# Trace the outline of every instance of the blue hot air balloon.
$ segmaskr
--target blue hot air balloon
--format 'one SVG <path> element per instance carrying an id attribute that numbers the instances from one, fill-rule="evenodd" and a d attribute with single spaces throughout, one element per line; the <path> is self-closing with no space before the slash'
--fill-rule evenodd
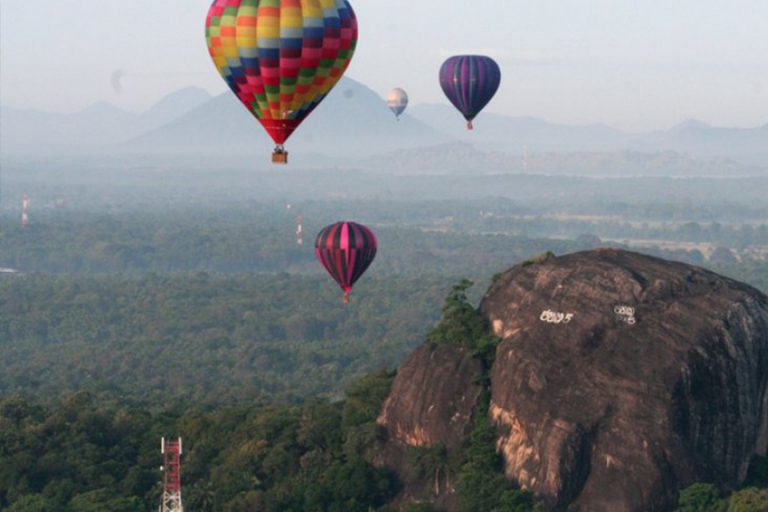
<path id="1" fill-rule="evenodd" d="M 450 101 L 464 116 L 467 121 L 467 129 L 473 129 L 472 121 L 478 114 L 490 101 L 498 90 L 501 79 L 501 72 L 497 63 L 491 57 L 476 55 L 461 55 L 451 57 L 442 65 L 439 76 L 442 89 Z"/>

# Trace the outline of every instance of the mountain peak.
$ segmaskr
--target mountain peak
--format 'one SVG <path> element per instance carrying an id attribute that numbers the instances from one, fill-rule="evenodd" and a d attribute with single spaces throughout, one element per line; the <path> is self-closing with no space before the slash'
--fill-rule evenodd
<path id="1" fill-rule="evenodd" d="M 164 96 L 144 113 L 148 113 L 171 107 L 184 107 L 190 110 L 204 103 L 213 97 L 208 91 L 199 87 L 190 86 L 172 92 Z"/>
<path id="2" fill-rule="evenodd" d="M 706 129 L 711 128 L 711 125 L 699 120 L 695 119 L 687 119 L 672 127 L 671 131 L 675 132 L 688 130 L 691 129 Z"/>
<path id="3" fill-rule="evenodd" d="M 76 114 L 83 115 L 105 115 L 103 114 L 112 115 L 125 115 L 129 113 L 112 104 L 105 101 L 98 101 L 81 110 Z"/>

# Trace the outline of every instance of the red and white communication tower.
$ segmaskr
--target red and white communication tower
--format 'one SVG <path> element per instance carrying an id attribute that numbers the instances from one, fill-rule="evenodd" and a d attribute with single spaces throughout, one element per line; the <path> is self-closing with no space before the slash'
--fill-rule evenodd
<path id="1" fill-rule="evenodd" d="M 30 200 L 28 194 L 24 192 L 22 200 L 22 213 L 21 222 L 22 228 L 28 227 L 29 223 L 29 206 Z"/>
<path id="2" fill-rule="evenodd" d="M 161 452 L 164 456 L 164 464 L 162 468 L 164 472 L 164 487 L 160 512 L 183 512 L 183 508 L 181 496 L 181 480 L 180 476 L 181 468 L 180 459 L 182 452 L 182 439 L 172 440 L 167 440 L 163 437 L 161 443 Z"/>
<path id="3" fill-rule="evenodd" d="M 303 223 L 303 219 L 302 214 L 299 214 L 297 220 L 297 244 L 299 245 L 303 245 L 303 229 L 302 225 Z"/>

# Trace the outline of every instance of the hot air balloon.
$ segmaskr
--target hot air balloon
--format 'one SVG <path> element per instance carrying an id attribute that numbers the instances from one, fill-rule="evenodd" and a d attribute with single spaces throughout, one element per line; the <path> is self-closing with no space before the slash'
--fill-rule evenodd
<path id="1" fill-rule="evenodd" d="M 461 55 L 451 57 L 442 65 L 439 76 L 442 89 L 450 101 L 464 116 L 469 130 L 473 129 L 472 121 L 478 114 L 490 101 L 498 90 L 501 78 L 501 72 L 497 63 L 491 57 L 475 55 Z"/>
<path id="2" fill-rule="evenodd" d="M 206 19 L 206 38 L 211 56 L 218 71 L 242 103 L 260 122 L 277 145 L 272 155 L 274 163 L 287 163 L 287 154 L 283 145 L 293 132 L 327 95 L 340 79 L 352 59 L 358 38 L 358 27 L 355 13 L 347 0 L 214 0 Z"/>
<path id="3" fill-rule="evenodd" d="M 396 115 L 398 122 L 400 117 L 400 116 L 405 110 L 408 104 L 409 100 L 407 93 L 402 88 L 394 88 L 388 93 L 387 100 L 387 105 L 392 112 Z"/>
<path id="4" fill-rule="evenodd" d="M 378 243 L 375 234 L 364 225 L 353 222 L 338 222 L 322 229 L 316 238 L 315 245 L 317 258 L 326 270 L 344 291 L 344 303 L 349 303 L 349 294 L 354 284 L 363 274 L 374 260 L 377 250 Z"/>

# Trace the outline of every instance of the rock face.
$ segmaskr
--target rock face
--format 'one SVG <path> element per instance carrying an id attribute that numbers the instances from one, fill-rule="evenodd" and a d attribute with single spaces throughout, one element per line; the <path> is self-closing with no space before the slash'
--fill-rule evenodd
<path id="1" fill-rule="evenodd" d="M 472 431 L 474 411 L 483 388 L 476 382 L 483 373 L 482 364 L 472 357 L 466 349 L 456 346 L 427 344 L 417 349 L 399 369 L 391 390 L 378 421 L 388 432 L 387 443 L 374 462 L 378 465 L 395 469 L 406 485 L 400 499 L 406 501 L 422 494 L 423 487 L 427 485 L 435 489 L 437 503 L 452 510 L 454 501 L 454 490 L 450 478 L 446 475 L 434 482 L 428 482 L 414 474 L 409 462 L 408 448 L 442 445 L 449 452 L 458 447 Z"/>
<path id="2" fill-rule="evenodd" d="M 491 374 L 491 418 L 497 429 L 496 447 L 503 458 L 507 476 L 542 499 L 550 511 L 611 512 L 673 511 L 678 491 L 696 481 L 714 482 L 725 490 L 735 488 L 744 477 L 752 455 L 765 454 L 768 442 L 768 298 L 752 288 L 698 268 L 623 251 L 603 249 L 521 264 L 498 276 L 481 303 L 481 311 L 501 340 Z M 406 447 L 441 444 L 451 450 L 469 434 L 482 387 L 478 380 L 483 368 L 464 348 L 427 345 L 418 349 L 401 368 L 379 420 L 390 436 L 376 463 L 394 468 L 405 483 L 404 501 L 421 486 L 407 463 Z M 437 489 L 436 510 L 457 510 L 449 485 Z"/>
<path id="3" fill-rule="evenodd" d="M 752 288 L 698 268 L 618 250 L 597 250 L 517 266 L 497 278 L 480 305 L 497 335 L 502 338 L 492 373 L 491 415 L 498 431 L 497 447 L 504 458 L 507 476 L 545 500 L 550 510 L 624 512 L 673 510 L 678 489 L 697 481 L 713 482 L 728 490 L 744 479 L 752 455 L 765 453 L 768 434 L 768 298 Z"/>

